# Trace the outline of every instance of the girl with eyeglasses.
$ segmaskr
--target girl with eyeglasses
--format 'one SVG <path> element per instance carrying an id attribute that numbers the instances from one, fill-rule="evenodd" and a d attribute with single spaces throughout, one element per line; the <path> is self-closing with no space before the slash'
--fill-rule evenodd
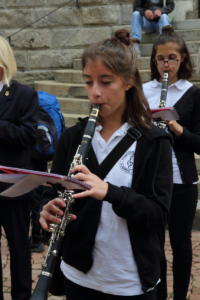
<path id="1" fill-rule="evenodd" d="M 191 232 L 197 204 L 197 183 L 198 179 L 194 153 L 200 154 L 200 89 L 196 87 L 188 80 L 192 74 L 192 66 L 189 52 L 183 39 L 173 32 L 173 28 L 169 28 L 155 40 L 153 47 L 150 64 L 151 64 L 151 80 L 143 85 L 143 90 L 151 108 L 158 108 L 160 100 L 162 76 L 164 72 L 168 72 L 169 77 L 168 90 L 166 102 L 166 107 L 170 107 L 174 106 L 180 117 L 179 121 L 166 121 L 168 129 L 173 137 L 173 155 L 172 159 L 173 165 L 173 192 L 170 213 L 168 223 L 170 240 L 173 253 L 173 300 L 186 300 L 190 278 L 192 261 L 192 253 Z M 167 298 L 166 277 L 166 262 L 164 258 L 162 262 L 163 277 L 158 292 L 158 300 L 163 300 Z"/>

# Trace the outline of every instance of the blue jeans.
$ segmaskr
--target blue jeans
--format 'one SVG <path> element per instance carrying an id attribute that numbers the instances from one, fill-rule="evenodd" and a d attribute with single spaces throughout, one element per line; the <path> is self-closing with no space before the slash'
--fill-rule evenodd
<path id="1" fill-rule="evenodd" d="M 141 41 L 142 33 L 142 29 L 146 32 L 148 33 L 153 32 L 162 32 L 162 27 L 168 25 L 170 25 L 170 21 L 168 15 L 166 14 L 162 14 L 157 22 L 148 20 L 143 16 L 141 15 L 139 11 L 135 11 L 132 13 L 131 22 L 131 36 L 136 39 L 140 41 Z"/>

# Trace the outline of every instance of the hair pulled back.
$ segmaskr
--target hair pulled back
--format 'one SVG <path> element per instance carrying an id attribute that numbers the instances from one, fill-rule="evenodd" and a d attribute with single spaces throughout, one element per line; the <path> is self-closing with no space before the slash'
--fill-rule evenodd
<path id="1" fill-rule="evenodd" d="M 179 53 L 180 53 L 182 60 L 177 75 L 178 79 L 188 79 L 191 77 L 193 70 L 190 55 L 187 47 L 185 42 L 182 37 L 175 33 L 173 27 L 169 26 L 170 27 L 163 28 L 162 35 L 161 33 L 155 41 L 153 45 L 150 63 L 151 71 L 151 79 L 155 79 L 159 80 L 160 79 L 160 75 L 157 69 L 155 58 L 157 50 L 158 45 L 164 45 L 167 43 L 173 43 L 177 44 Z"/>
<path id="2" fill-rule="evenodd" d="M 130 83 L 131 87 L 126 93 L 127 107 L 124 116 L 124 122 L 126 121 L 132 124 L 138 125 L 144 127 L 148 127 L 150 123 L 151 118 L 149 112 L 149 107 L 142 90 L 142 85 L 139 72 L 137 68 L 136 62 L 136 58 L 132 51 L 131 46 L 131 40 L 129 31 L 125 29 L 120 29 L 115 32 L 113 37 L 104 40 L 90 45 L 83 53 L 82 58 L 82 65 L 83 69 L 84 69 L 88 61 L 94 61 L 100 59 L 105 66 L 115 74 L 120 77 L 127 83 Z"/>

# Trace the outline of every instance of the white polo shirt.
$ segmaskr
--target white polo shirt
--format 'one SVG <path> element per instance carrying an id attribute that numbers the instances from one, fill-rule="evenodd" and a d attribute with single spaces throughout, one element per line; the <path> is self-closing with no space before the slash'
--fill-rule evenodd
<path id="1" fill-rule="evenodd" d="M 109 202 L 103 201 L 99 227 L 96 235 L 94 248 L 93 251 L 93 264 L 89 272 L 85 274 L 62 261 L 61 265 L 61 269 L 66 277 L 73 282 L 79 285 L 100 291 L 109 294 L 125 296 L 138 295 L 143 294 L 137 268 L 133 255 L 126 220 L 116 215 L 112 208 L 112 206 Z M 107 175 L 105 179 L 107 181 L 118 186 L 124 186 L 131 187 L 134 162 L 134 154 L 136 146 L 136 142 L 134 142 L 114 166 Z M 117 144 L 126 134 L 129 127 L 128 123 L 125 123 L 115 132 L 107 142 L 103 139 L 100 132 L 103 127 L 99 126 L 96 128 L 92 143 L 98 162 L 101 163 L 104 159 Z"/>
<path id="2" fill-rule="evenodd" d="M 166 107 L 173 107 L 176 103 L 192 85 L 189 81 L 182 79 L 180 79 L 168 87 L 166 102 Z M 153 80 L 148 82 L 144 84 L 143 83 L 143 88 L 144 94 L 148 102 L 151 109 L 159 107 L 161 91 L 161 83 L 155 79 Z M 173 174 L 173 183 L 178 184 L 182 184 L 183 182 L 181 178 L 180 171 L 178 165 L 176 156 L 173 150 L 172 152 Z"/>

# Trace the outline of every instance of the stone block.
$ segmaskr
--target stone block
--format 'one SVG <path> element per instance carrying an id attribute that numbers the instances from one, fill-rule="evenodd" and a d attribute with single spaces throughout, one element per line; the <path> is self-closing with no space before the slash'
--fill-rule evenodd
<path id="1" fill-rule="evenodd" d="M 81 26 L 81 21 L 80 10 L 75 7 L 66 7 L 68 6 L 60 8 L 56 11 L 53 10 L 49 8 L 42 9 L 38 9 L 34 11 L 33 18 L 35 21 L 41 18 L 42 18 L 41 20 L 34 25 L 34 27 L 38 28 L 45 27 L 49 28 L 50 27 L 72 26 Z M 46 16 L 45 18 L 41 17 Z"/>
<path id="2" fill-rule="evenodd" d="M 44 0 L 36 0 L 32 1 L 28 0 L 5 0 L 6 3 L 6 7 L 12 7 L 10 8 L 17 7 L 15 8 L 21 7 L 25 7 L 25 8 L 29 7 L 30 9 L 30 7 L 43 6 L 44 4 Z"/>
<path id="3" fill-rule="evenodd" d="M 69 7 L 76 7 L 76 4 L 74 0 L 73 1 L 61 0 L 55 0 L 57 1 L 53 0 L 48 0 L 48 6 L 54 6 L 54 7 L 56 6 L 61 7 L 59 6 L 63 7 L 61 6 L 66 7 L 66 6 Z M 79 2 L 82 2 L 82 0 L 79 0 Z"/>
<path id="4" fill-rule="evenodd" d="M 37 51 L 28 51 L 28 65 L 25 67 L 28 69 L 45 69 L 49 68 L 56 69 L 71 68 L 72 66 L 72 62 L 73 58 L 76 58 L 80 56 L 80 50 L 78 49 L 69 50 L 65 49 L 67 50 L 53 50 L 41 51 L 43 50 Z"/>
<path id="5" fill-rule="evenodd" d="M 180 20 L 184 20 L 186 19 L 186 15 L 189 11 L 193 10 L 193 1 L 189 0 L 176 0 L 175 3 L 175 8 L 173 12 L 170 15 L 171 18 L 176 21 Z"/>
<path id="6" fill-rule="evenodd" d="M 121 13 L 120 12 L 120 6 L 112 5 L 103 5 L 101 6 L 97 6 L 85 7 L 81 8 L 81 17 L 83 24 L 89 25 L 94 24 L 105 24 L 103 25 L 112 24 L 117 24 L 119 23 L 121 18 L 120 17 Z"/>
<path id="7" fill-rule="evenodd" d="M 94 28 L 90 27 L 86 28 L 76 28 L 65 30 L 67 29 L 57 30 L 52 30 L 52 43 L 56 49 L 57 48 L 61 49 L 64 48 L 73 48 L 84 47 L 92 43 L 102 40 L 111 36 L 111 31 L 110 27 L 105 27 L 101 26 L 103 27 Z"/>
<path id="8" fill-rule="evenodd" d="M 7 28 L 5 29 L 12 28 L 16 28 L 16 30 L 25 26 L 31 23 L 32 21 L 32 17 L 31 10 L 25 9 L 17 9 L 17 11 L 13 9 L 4 9 L 0 10 L 0 28 L 2 29 Z"/>
<path id="9" fill-rule="evenodd" d="M 88 100 L 88 99 L 70 98 L 65 98 L 59 97 L 58 99 L 61 106 L 62 112 L 65 113 L 71 113 L 82 114 L 86 114 L 86 116 L 89 112 L 90 104 Z"/>
<path id="10" fill-rule="evenodd" d="M 83 118 L 87 116 L 89 114 L 80 114 L 82 115 L 76 114 L 64 114 L 65 124 L 67 124 L 68 127 L 70 127 L 76 124 L 78 120 L 78 118 Z"/>
<path id="11" fill-rule="evenodd" d="M 16 75 L 15 78 L 17 80 L 22 83 L 27 84 L 31 86 L 33 86 L 33 82 L 39 80 L 47 80 L 53 79 L 53 77 L 52 70 L 44 70 L 32 71 L 34 70 L 28 71 L 24 71 L 19 70 Z"/>
<path id="12" fill-rule="evenodd" d="M 82 71 L 81 70 L 77 70 L 69 69 L 67 70 L 58 70 L 53 73 L 54 75 L 54 79 L 59 82 L 72 83 L 83 83 Z"/>
<path id="13" fill-rule="evenodd" d="M 75 59 L 73 61 L 73 68 L 76 70 L 81 70 L 82 68 L 82 66 L 81 59 L 79 58 Z"/>
<path id="14" fill-rule="evenodd" d="M 11 37 L 11 43 L 14 48 L 27 49 L 38 49 L 51 48 L 52 44 L 51 43 L 51 35 L 50 30 L 46 29 L 47 30 L 41 30 L 27 29 L 25 30 L 24 30 Z"/>
<path id="15" fill-rule="evenodd" d="M 50 93 L 57 95 L 57 96 L 66 97 L 69 95 L 69 85 L 68 85 L 61 83 L 57 83 L 53 81 L 47 80 L 45 81 L 35 81 L 34 84 L 36 90 L 42 90 L 47 92 Z"/>
<path id="16" fill-rule="evenodd" d="M 121 5 L 121 24 L 126 24 L 130 26 L 132 11 L 133 11 L 133 7 L 132 2 L 131 4 L 123 5 Z"/>
<path id="17" fill-rule="evenodd" d="M 200 40 L 196 40 L 198 41 L 186 41 L 186 43 L 190 52 L 190 54 L 197 54 L 199 50 L 200 46 Z M 151 54 L 152 47 L 152 43 L 147 44 L 143 44 L 142 42 L 141 47 L 142 56 L 150 56 Z"/>
<path id="18" fill-rule="evenodd" d="M 189 20 L 189 18 L 186 22 L 185 20 L 183 21 L 176 21 L 175 20 L 174 25 L 176 29 L 186 30 L 191 29 L 189 30 L 196 29 L 200 29 L 200 20 L 198 19 L 193 19 Z"/>
<path id="19" fill-rule="evenodd" d="M 27 66 L 28 61 L 28 57 L 26 52 L 22 51 L 20 51 L 14 50 L 14 54 L 16 59 L 17 67 L 23 70 L 25 67 L 26 66 Z"/>
<path id="20" fill-rule="evenodd" d="M 81 6 L 94 5 L 103 5 L 116 4 L 120 4 L 123 2 L 120 0 L 81 0 L 79 1 Z M 126 3 L 131 3 L 134 1 L 130 0 L 123 0 L 124 5 Z"/>

